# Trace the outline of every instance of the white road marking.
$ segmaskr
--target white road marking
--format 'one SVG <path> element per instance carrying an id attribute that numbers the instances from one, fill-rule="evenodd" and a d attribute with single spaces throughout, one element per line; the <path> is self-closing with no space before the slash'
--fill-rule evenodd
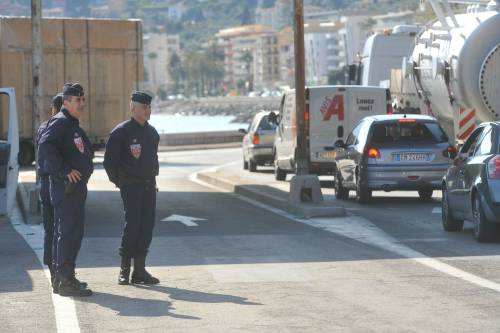
<path id="1" fill-rule="evenodd" d="M 430 268 L 478 286 L 492 290 L 500 293 L 500 284 L 494 282 L 454 267 L 436 259 L 428 257 L 426 255 L 401 244 L 400 241 L 386 233 L 369 221 L 361 217 L 324 218 L 306 219 L 301 219 L 296 217 L 291 214 L 249 198 L 231 192 L 230 195 L 289 219 L 315 227 L 345 237 L 388 251 L 417 262 Z M 190 175 L 190 179 L 198 184 L 224 192 L 229 192 L 197 179 L 195 174 Z"/>
<path id="2" fill-rule="evenodd" d="M 441 214 L 442 212 L 442 208 L 440 207 L 434 207 L 432 211 L 433 214 Z"/>
<path id="3" fill-rule="evenodd" d="M 16 206 L 13 211 L 10 221 L 14 228 L 24 239 L 33 250 L 42 266 L 50 285 L 50 272 L 43 264 L 43 243 L 44 231 L 42 225 L 26 225 L 23 221 L 19 208 Z M 60 333 L 79 333 L 80 329 L 74 301 L 71 297 L 62 297 L 51 292 L 55 315 L 57 330 Z"/>
<path id="4" fill-rule="evenodd" d="M 161 220 L 161 221 L 170 222 L 179 222 L 189 227 L 195 227 L 199 225 L 193 221 L 206 221 L 206 219 L 193 217 L 178 215 L 174 214 Z"/>

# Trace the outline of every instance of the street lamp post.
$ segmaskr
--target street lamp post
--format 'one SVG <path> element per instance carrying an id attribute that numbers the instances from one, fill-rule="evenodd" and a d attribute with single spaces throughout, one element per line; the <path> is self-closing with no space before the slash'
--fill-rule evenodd
<path id="1" fill-rule="evenodd" d="M 304 31 L 303 0 L 294 0 L 294 13 L 295 17 L 294 22 L 295 66 L 295 79 L 297 127 L 297 149 L 296 164 L 297 166 L 296 175 L 307 175 L 309 172 L 307 158 L 306 125 L 305 99 L 306 101 L 305 90 L 305 60 Z"/>
<path id="2" fill-rule="evenodd" d="M 32 25 L 32 72 L 33 82 L 32 125 L 33 137 L 36 137 L 36 132 L 40 124 L 40 115 L 43 104 L 42 97 L 43 97 L 42 74 L 42 70 L 43 52 L 41 27 L 42 23 L 42 14 L 41 16 L 42 9 L 41 0 L 32 0 L 31 3 Z M 37 153 L 37 149 L 35 149 L 35 156 Z M 38 184 L 38 176 L 36 181 Z M 37 160 L 35 157 L 35 164 Z"/>
<path id="3" fill-rule="evenodd" d="M 290 183 L 290 193 L 289 200 L 293 206 L 305 202 L 312 202 L 317 203 L 323 200 L 319 178 L 315 175 L 309 175 L 309 164 L 307 144 L 307 136 L 306 101 L 305 78 L 305 57 L 304 34 L 304 19 L 303 0 L 294 0 L 294 34 L 295 68 L 295 85 L 296 109 L 297 147 L 295 156 L 296 174 L 292 179 Z"/>

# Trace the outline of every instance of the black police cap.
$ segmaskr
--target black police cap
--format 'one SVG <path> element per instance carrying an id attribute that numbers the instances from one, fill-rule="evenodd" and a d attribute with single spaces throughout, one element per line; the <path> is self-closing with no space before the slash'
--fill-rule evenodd
<path id="1" fill-rule="evenodd" d="M 52 98 L 52 103 L 53 107 L 57 110 L 60 110 L 63 104 L 63 96 L 61 93 L 56 95 Z"/>
<path id="2" fill-rule="evenodd" d="M 152 96 L 144 92 L 140 91 L 134 91 L 132 94 L 131 99 L 132 101 L 137 102 L 143 104 L 150 105 L 152 100 Z"/>
<path id="3" fill-rule="evenodd" d="M 82 86 L 78 83 L 65 83 L 63 87 L 63 95 L 70 96 L 75 96 L 79 97 L 84 96 L 84 91 Z"/>

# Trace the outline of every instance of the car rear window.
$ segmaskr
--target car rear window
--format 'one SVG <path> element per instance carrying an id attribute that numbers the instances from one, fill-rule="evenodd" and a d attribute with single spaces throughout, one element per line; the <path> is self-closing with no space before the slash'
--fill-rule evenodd
<path id="1" fill-rule="evenodd" d="M 405 142 L 430 143 L 443 143 L 449 140 L 437 122 L 401 122 L 399 121 L 375 123 L 372 127 L 372 137 L 371 142 L 376 143 Z"/>
<path id="2" fill-rule="evenodd" d="M 268 117 L 269 116 L 264 116 L 261 120 L 261 121 L 258 128 L 260 130 L 273 130 L 277 127 L 276 126 L 274 123 L 270 123 Z"/>

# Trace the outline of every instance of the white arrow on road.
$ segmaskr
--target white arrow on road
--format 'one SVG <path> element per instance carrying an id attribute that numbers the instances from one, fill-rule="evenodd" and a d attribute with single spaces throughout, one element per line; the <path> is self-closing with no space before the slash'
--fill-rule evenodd
<path id="1" fill-rule="evenodd" d="M 176 222 L 180 222 L 189 227 L 197 226 L 199 225 L 193 221 L 206 221 L 206 219 L 193 217 L 178 215 L 174 214 L 161 220 L 162 221 L 171 222 L 175 221 Z"/>

